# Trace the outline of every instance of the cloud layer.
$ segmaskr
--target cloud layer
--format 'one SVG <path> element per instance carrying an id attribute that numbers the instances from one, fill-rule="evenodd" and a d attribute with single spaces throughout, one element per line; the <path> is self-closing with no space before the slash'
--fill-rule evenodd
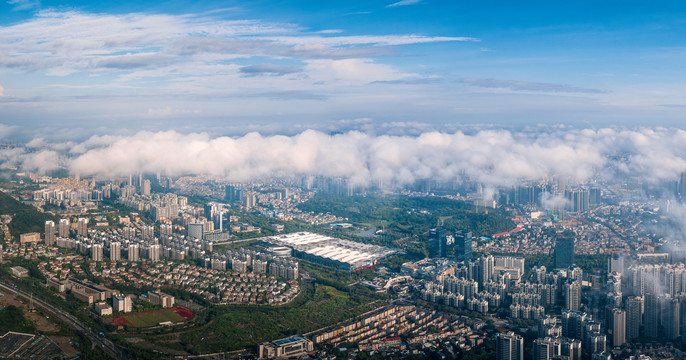
<path id="1" fill-rule="evenodd" d="M 81 143 L 49 143 L 39 138 L 26 145 L 26 149 L 0 150 L 2 166 L 21 166 L 27 170 L 43 172 L 62 166 L 81 176 L 116 177 L 143 172 L 167 175 L 204 174 L 240 181 L 279 176 L 318 176 L 346 178 L 359 185 L 397 186 L 428 178 L 447 180 L 473 180 L 491 187 L 506 186 L 558 176 L 580 183 L 593 179 L 603 174 L 636 176 L 647 182 L 657 183 L 667 180 L 676 180 L 681 172 L 686 170 L 686 131 L 665 129 L 620 130 L 607 128 L 596 130 L 574 130 L 532 134 L 499 130 L 479 131 L 472 134 L 429 132 L 416 136 L 377 136 L 355 131 L 334 135 L 308 130 L 294 136 L 263 136 L 256 132 L 239 137 L 213 137 L 205 133 L 184 134 L 173 131 L 161 132 L 140 132 L 131 136 L 95 136 Z"/>
<path id="2" fill-rule="evenodd" d="M 262 56 L 277 59 L 289 58 L 302 59 L 326 59 L 335 60 L 355 58 L 368 58 L 374 55 L 388 53 L 384 47 L 437 42 L 479 41 L 475 38 L 408 35 L 368 35 L 346 36 L 337 32 L 311 33 L 291 24 L 268 23 L 255 20 L 226 20 L 200 15 L 176 15 L 135 13 L 122 15 L 97 14 L 72 11 L 42 10 L 33 20 L 9 26 L 0 27 L 0 67 L 25 71 L 44 71 L 51 76 L 64 76 L 78 72 L 100 75 L 110 72 L 137 71 L 135 77 L 142 77 L 179 74 L 190 75 L 207 75 L 236 70 L 237 66 L 231 66 L 236 60 Z M 181 71 L 180 65 L 193 68 Z M 149 73 L 154 68 L 157 72 Z"/>

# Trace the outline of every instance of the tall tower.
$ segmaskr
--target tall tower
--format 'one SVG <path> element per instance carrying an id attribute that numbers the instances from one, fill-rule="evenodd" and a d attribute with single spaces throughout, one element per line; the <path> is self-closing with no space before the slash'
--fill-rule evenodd
<path id="1" fill-rule="evenodd" d="M 664 334 L 666 339 L 673 340 L 680 336 L 680 300 L 669 296 L 664 297 L 660 297 L 661 309 L 662 316 L 661 317 L 661 323 L 665 332 Z"/>
<path id="2" fill-rule="evenodd" d="M 477 280 L 482 288 L 488 281 L 490 281 L 493 275 L 494 267 L 494 263 L 495 261 L 493 255 L 485 255 L 480 257 L 478 261 L 478 273 Z"/>
<path id="3" fill-rule="evenodd" d="M 59 223 L 58 236 L 64 238 L 68 238 L 69 234 L 70 224 L 68 219 L 60 219 Z"/>
<path id="4" fill-rule="evenodd" d="M 460 261 L 467 261 L 471 260 L 472 256 L 472 233 L 468 231 L 460 230 L 462 231 L 455 231 L 454 235 L 455 249 L 455 260 L 459 262 Z"/>
<path id="5" fill-rule="evenodd" d="M 111 261 L 120 261 L 121 259 L 121 243 L 119 242 L 112 242 L 110 245 L 110 252 L 109 256 Z"/>
<path id="6" fill-rule="evenodd" d="M 568 205 L 568 210 L 575 212 L 583 212 L 588 210 L 589 206 L 589 189 L 573 189 L 565 191 L 565 196 L 569 202 Z"/>
<path id="7" fill-rule="evenodd" d="M 642 315 L 643 299 L 640 297 L 629 297 L 626 301 L 626 339 L 634 339 L 640 337 L 640 328 L 642 321 Z"/>
<path id="8" fill-rule="evenodd" d="M 560 338 L 560 357 L 564 359 L 575 360 L 580 360 L 582 353 L 582 343 L 579 339 L 564 338 Z"/>
<path id="9" fill-rule="evenodd" d="M 55 230 L 56 230 L 54 221 L 49 220 L 45 222 L 45 243 L 47 246 L 51 246 L 55 244 Z"/>
<path id="10" fill-rule="evenodd" d="M 101 244 L 93 244 L 91 248 L 91 258 L 92 260 L 97 262 L 99 261 L 103 261 L 103 245 Z"/>
<path id="11" fill-rule="evenodd" d="M 161 247 L 159 244 L 155 244 L 150 246 L 148 256 L 149 254 L 149 258 L 152 262 L 156 262 L 160 260 L 160 253 Z"/>
<path id="12" fill-rule="evenodd" d="M 442 258 L 446 257 L 447 249 L 447 239 L 446 230 L 441 228 L 436 228 L 429 231 L 429 257 L 434 258 Z"/>
<path id="13" fill-rule="evenodd" d="M 130 244 L 128 247 L 128 260 L 133 262 L 134 261 L 138 261 L 139 259 L 139 245 L 137 244 Z"/>
<path id="14" fill-rule="evenodd" d="M 619 309 L 613 309 L 612 314 L 612 336 L 613 346 L 616 347 L 622 346 L 626 341 L 626 311 Z"/>
<path id="15" fill-rule="evenodd" d="M 568 268 L 572 266 L 574 262 L 574 238 L 566 237 L 560 237 L 556 240 L 554 253 L 555 259 L 555 269 L 564 269 Z"/>
<path id="16" fill-rule="evenodd" d="M 146 196 L 150 195 L 151 193 L 151 181 L 147 179 L 144 179 L 142 182 L 140 187 L 141 191 L 140 190 L 141 195 Z"/>
<path id="17" fill-rule="evenodd" d="M 88 235 L 88 225 L 87 227 L 88 222 L 88 218 L 80 218 L 78 219 L 77 228 L 77 234 L 81 236 L 87 237 Z"/>
<path id="18" fill-rule="evenodd" d="M 189 238 L 202 239 L 203 237 L 204 227 L 202 223 L 190 223 L 192 224 L 188 224 L 187 229 L 188 236 Z"/>
<path id="19" fill-rule="evenodd" d="M 565 285 L 565 309 L 574 311 L 579 310 L 581 303 L 581 285 L 580 281 L 568 281 Z"/>
<path id="20" fill-rule="evenodd" d="M 496 335 L 496 360 L 524 360 L 523 354 L 524 346 L 523 341 L 523 337 L 512 332 L 504 333 Z"/>
<path id="21" fill-rule="evenodd" d="M 646 293 L 644 297 L 645 320 L 644 333 L 645 337 L 658 338 L 658 330 L 659 326 L 658 322 L 659 318 L 659 308 L 656 295 L 652 293 Z"/>
<path id="22" fill-rule="evenodd" d="M 154 238 L 154 228 L 153 226 L 145 225 L 143 226 L 142 227 L 142 238 L 145 240 L 153 240 Z"/>
<path id="23" fill-rule="evenodd" d="M 560 352 L 560 344 L 559 340 L 551 337 L 547 337 L 545 338 L 539 338 L 534 340 L 533 348 L 534 354 L 534 360 L 549 360 L 556 356 L 559 356 Z"/>

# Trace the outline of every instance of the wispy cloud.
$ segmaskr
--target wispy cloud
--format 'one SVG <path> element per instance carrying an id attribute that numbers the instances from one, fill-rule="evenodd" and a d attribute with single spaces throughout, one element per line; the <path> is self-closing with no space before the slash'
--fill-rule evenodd
<path id="1" fill-rule="evenodd" d="M 222 20 L 210 16 L 151 14 L 136 13 L 121 15 L 94 14 L 75 11 L 44 10 L 39 12 L 35 18 L 18 24 L 0 27 L 0 67 L 17 71 L 32 71 L 43 70 L 47 75 L 64 76 L 80 72 L 95 75 L 111 72 L 124 76 L 132 71 L 148 69 L 155 70 L 155 77 L 193 75 L 182 69 L 207 69 L 207 76 L 215 76 L 217 67 L 234 63 L 238 59 L 264 57 L 277 59 L 288 58 L 301 60 L 314 59 L 340 59 L 371 58 L 381 55 L 393 55 L 393 47 L 423 43 L 475 41 L 480 39 L 468 37 L 424 36 L 403 34 L 340 36 L 336 30 L 323 33 L 309 33 L 294 24 L 267 23 L 253 20 Z M 275 69 L 270 73 L 281 74 L 295 69 Z M 244 68 L 243 73 L 259 70 L 258 68 Z"/>
<path id="2" fill-rule="evenodd" d="M 423 0 L 403 0 L 393 3 L 390 4 L 386 6 L 387 8 L 403 6 L 413 5 L 421 2 Z"/>
<path id="3" fill-rule="evenodd" d="M 40 1 L 38 0 L 9 0 L 6 2 L 10 5 L 12 5 L 14 10 L 29 10 L 37 8 L 41 7 L 40 6 Z"/>
<path id="4" fill-rule="evenodd" d="M 341 29 L 328 29 L 326 30 L 322 30 L 317 32 L 317 33 L 324 34 L 337 34 L 345 32 Z"/>
<path id="5" fill-rule="evenodd" d="M 267 63 L 260 63 L 262 64 L 257 64 L 241 67 L 239 71 L 247 76 L 257 76 L 261 75 L 278 76 L 300 72 L 302 71 L 302 69 L 294 66 L 286 66 Z"/>
<path id="6" fill-rule="evenodd" d="M 486 79 L 480 78 L 466 78 L 461 80 L 461 82 L 469 85 L 486 88 L 493 88 L 506 89 L 514 91 L 548 92 L 557 93 L 582 93 L 597 94 L 606 93 L 607 91 L 600 89 L 587 88 L 574 86 L 565 84 L 561 84 L 534 82 L 519 81 L 511 80 Z"/>
<path id="7" fill-rule="evenodd" d="M 370 11 L 355 11 L 357 12 L 352 12 L 344 14 L 345 16 L 358 15 L 365 15 L 373 13 Z"/>

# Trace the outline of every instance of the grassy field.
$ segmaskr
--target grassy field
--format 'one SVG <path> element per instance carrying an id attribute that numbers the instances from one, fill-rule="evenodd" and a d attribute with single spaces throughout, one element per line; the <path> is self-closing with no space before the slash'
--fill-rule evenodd
<path id="1" fill-rule="evenodd" d="M 199 353 L 236 350 L 255 345 L 265 341 L 273 340 L 300 333 L 305 333 L 352 317 L 381 306 L 374 295 L 364 289 L 356 288 L 349 292 L 338 290 L 334 287 L 321 284 L 306 284 L 302 296 L 289 305 L 279 307 L 234 305 L 210 309 L 212 320 L 208 326 L 183 335 L 181 340 L 187 350 Z"/>
<path id="2" fill-rule="evenodd" d="M 131 316 L 126 317 L 126 320 L 131 323 L 134 327 L 141 328 L 155 326 L 161 322 L 172 321 L 170 322 L 184 321 L 185 319 L 174 311 L 170 309 L 169 311 L 165 311 L 143 314 Z"/>

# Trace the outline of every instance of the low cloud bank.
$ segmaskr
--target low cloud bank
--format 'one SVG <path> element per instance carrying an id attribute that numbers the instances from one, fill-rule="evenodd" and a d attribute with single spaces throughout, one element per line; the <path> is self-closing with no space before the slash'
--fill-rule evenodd
<path id="1" fill-rule="evenodd" d="M 264 136 L 254 132 L 240 137 L 213 137 L 205 133 L 182 134 L 174 131 L 137 133 L 131 136 L 94 136 L 84 142 L 52 143 L 35 138 L 26 147 L 0 150 L 0 164 L 4 167 L 12 166 L 23 167 L 26 171 L 47 172 L 62 167 L 82 176 L 113 177 L 146 172 L 171 176 L 189 174 L 201 174 L 225 177 L 230 180 L 241 181 L 274 176 L 321 176 L 346 178 L 358 185 L 394 186 L 408 184 L 420 179 L 473 180 L 492 187 L 516 185 L 521 182 L 559 176 L 574 182 L 584 182 L 597 177 L 623 175 L 639 176 L 649 183 L 678 179 L 680 173 L 686 170 L 686 132 L 681 130 L 654 128 L 623 130 L 606 128 L 597 130 L 564 130 L 536 134 L 501 130 L 478 131 L 472 134 L 429 132 L 416 136 L 373 135 L 355 131 L 332 135 L 310 129 L 294 136 Z"/>

